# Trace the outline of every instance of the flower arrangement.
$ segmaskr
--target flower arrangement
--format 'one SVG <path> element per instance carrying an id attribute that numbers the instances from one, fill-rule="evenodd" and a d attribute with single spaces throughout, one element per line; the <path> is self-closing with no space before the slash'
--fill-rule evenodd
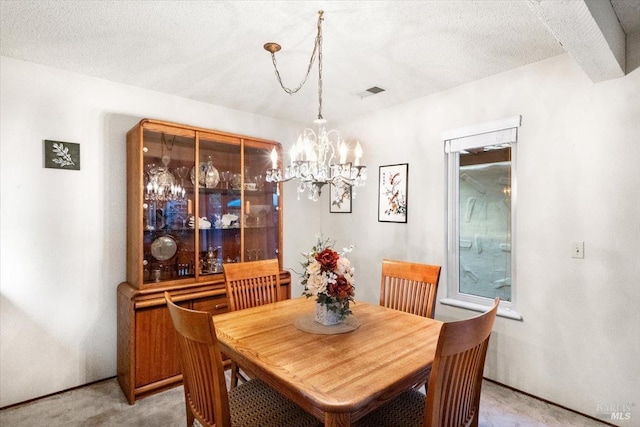
<path id="1" fill-rule="evenodd" d="M 353 246 L 343 249 L 343 252 L 339 253 L 332 249 L 328 239 L 323 240 L 322 236 L 318 236 L 316 245 L 312 247 L 311 252 L 303 253 L 305 260 L 302 264 L 304 271 L 299 282 L 304 286 L 303 296 L 312 297 L 317 297 L 316 302 L 321 305 L 325 305 L 328 310 L 336 312 L 342 318 L 352 314 L 349 305 L 353 300 L 355 292 L 353 275 L 354 271 L 345 255 L 352 250 Z"/>

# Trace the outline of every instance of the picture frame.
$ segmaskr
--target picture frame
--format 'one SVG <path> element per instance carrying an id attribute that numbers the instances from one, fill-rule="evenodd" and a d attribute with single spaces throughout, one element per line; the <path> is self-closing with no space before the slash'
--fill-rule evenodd
<path id="1" fill-rule="evenodd" d="M 403 164 L 385 165 L 379 167 L 378 217 L 378 222 L 407 223 L 408 203 L 408 162 Z"/>
<path id="2" fill-rule="evenodd" d="M 48 140 L 44 140 L 43 147 L 44 167 L 47 168 L 73 170 L 80 170 L 80 144 L 76 143 Z"/>
<path id="3" fill-rule="evenodd" d="M 352 213 L 352 195 L 351 186 L 347 185 L 339 187 L 329 183 L 330 191 L 330 213 Z"/>

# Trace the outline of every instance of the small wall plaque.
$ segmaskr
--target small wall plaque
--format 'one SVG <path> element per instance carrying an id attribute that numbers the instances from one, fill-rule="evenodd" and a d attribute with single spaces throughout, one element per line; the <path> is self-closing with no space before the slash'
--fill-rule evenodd
<path id="1" fill-rule="evenodd" d="M 55 141 L 49 140 L 44 140 L 44 167 L 49 168 L 75 170 L 80 170 L 80 144 L 76 143 Z"/>

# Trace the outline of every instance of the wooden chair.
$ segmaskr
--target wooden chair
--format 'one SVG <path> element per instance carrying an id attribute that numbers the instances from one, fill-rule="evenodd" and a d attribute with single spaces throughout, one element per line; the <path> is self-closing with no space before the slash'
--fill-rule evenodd
<path id="1" fill-rule="evenodd" d="M 175 329 L 178 334 L 183 377 L 186 409 L 187 427 L 192 427 L 195 418 L 203 427 L 256 426 L 320 426 L 319 421 L 260 380 L 254 379 L 231 390 L 227 391 L 220 348 L 217 340 L 214 322 L 211 313 L 189 310 L 179 306 L 173 302 L 169 293 L 164 293 L 169 311 Z"/>
<path id="2" fill-rule="evenodd" d="M 278 259 L 269 259 L 267 260 L 224 264 L 223 266 L 227 296 L 229 297 L 230 310 L 238 310 L 257 306 L 278 301 L 280 300 L 280 275 Z"/>
<path id="3" fill-rule="evenodd" d="M 362 419 L 356 425 L 360 427 L 410 426 L 437 427 L 461 427 L 478 426 L 478 416 L 484 365 L 490 336 L 500 300 L 496 298 L 491 309 L 483 314 L 467 320 L 445 323 L 442 327 L 439 337 L 426 396 L 415 389 L 410 389 Z"/>
<path id="4" fill-rule="evenodd" d="M 433 319 L 434 313 L 436 296 L 441 267 L 439 266 L 383 259 L 382 264 L 382 275 L 380 291 L 380 305 Z"/>
<path id="5" fill-rule="evenodd" d="M 380 292 L 380 305 L 390 308 L 429 318 L 434 318 L 435 303 L 441 268 L 440 266 L 383 259 Z M 419 389 L 426 384 L 419 381 L 413 388 Z"/>
<path id="6" fill-rule="evenodd" d="M 278 301 L 281 299 L 280 278 L 279 264 L 277 258 L 257 261 L 224 264 L 223 267 L 225 280 L 226 292 L 229 299 L 229 306 L 232 311 L 244 309 Z M 245 377 L 241 375 L 238 365 L 232 361 L 231 366 L 231 388 L 236 387 L 239 377 L 246 381 Z"/>

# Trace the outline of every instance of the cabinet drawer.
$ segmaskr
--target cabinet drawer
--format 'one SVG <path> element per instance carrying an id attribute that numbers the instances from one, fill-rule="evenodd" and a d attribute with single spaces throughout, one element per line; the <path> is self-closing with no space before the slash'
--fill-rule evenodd
<path id="1" fill-rule="evenodd" d="M 199 311 L 203 311 L 208 312 L 212 314 L 220 314 L 229 311 L 229 299 L 225 296 L 213 296 L 211 297 L 199 298 L 193 300 L 192 305 L 193 310 Z"/>

